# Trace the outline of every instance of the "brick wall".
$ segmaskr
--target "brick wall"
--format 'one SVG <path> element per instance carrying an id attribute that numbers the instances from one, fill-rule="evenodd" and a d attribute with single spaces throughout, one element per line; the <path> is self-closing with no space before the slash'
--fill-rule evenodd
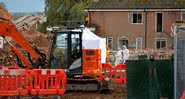
<path id="1" fill-rule="evenodd" d="M 159 13 L 157 12 L 147 12 L 147 27 L 145 24 L 145 20 L 146 20 L 145 16 L 146 12 L 142 12 L 142 20 L 143 20 L 141 24 L 133 24 L 130 22 L 129 22 L 131 14 L 132 12 L 109 12 L 100 12 L 96 11 L 98 12 L 89 12 L 90 22 L 90 24 L 96 25 L 96 34 L 102 37 L 113 37 L 113 44 L 114 50 L 117 50 L 118 46 L 118 38 L 121 37 L 125 37 L 128 39 L 129 45 L 130 48 L 136 45 L 136 37 L 142 37 L 142 48 L 145 48 L 145 25 L 147 28 L 147 48 L 155 48 L 156 46 L 156 38 L 165 38 L 167 41 L 167 48 L 173 47 L 172 46 L 173 39 L 171 36 L 170 38 L 171 28 L 172 25 L 175 21 L 180 19 L 180 12 L 158 12 L 163 14 L 163 32 L 159 33 L 156 33 L 156 21 L 156 13 Z"/>

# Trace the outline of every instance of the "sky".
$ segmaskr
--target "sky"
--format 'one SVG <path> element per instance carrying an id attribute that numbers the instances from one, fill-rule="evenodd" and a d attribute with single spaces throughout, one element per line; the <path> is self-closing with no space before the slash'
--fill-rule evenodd
<path id="1" fill-rule="evenodd" d="M 42 12 L 44 11 L 45 3 L 44 5 L 44 0 L 0 0 L 0 2 L 4 2 L 6 6 L 6 8 L 7 8 L 9 12 Z"/>

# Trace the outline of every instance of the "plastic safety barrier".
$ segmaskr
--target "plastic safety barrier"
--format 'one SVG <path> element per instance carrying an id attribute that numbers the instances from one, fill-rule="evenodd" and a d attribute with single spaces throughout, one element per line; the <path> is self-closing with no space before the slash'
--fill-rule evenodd
<path id="1" fill-rule="evenodd" d="M 57 94 L 59 95 L 64 94 L 65 90 L 66 78 L 65 72 L 61 69 L 62 70 L 52 69 L 45 69 L 39 70 L 41 69 L 34 69 L 36 70 L 32 70 L 31 75 L 31 76 L 33 80 L 30 87 L 30 93 L 33 95 L 38 94 L 42 95 L 53 94 Z"/>
<path id="2" fill-rule="evenodd" d="M 103 74 L 99 77 L 97 77 L 98 80 L 102 80 L 106 78 L 107 77 L 112 78 L 112 74 L 113 76 L 112 72 L 113 68 L 110 64 L 106 63 L 102 64 L 102 66 Z"/>
<path id="3" fill-rule="evenodd" d="M 118 83 L 122 83 L 126 84 L 126 65 L 124 64 L 119 64 L 115 67 L 113 68 L 110 64 L 106 63 L 104 64 L 102 64 L 102 68 L 103 74 L 100 76 L 95 78 L 99 80 L 104 80 L 106 77 L 111 78 L 112 78 Z"/>
<path id="4" fill-rule="evenodd" d="M 114 69 L 114 78 L 117 83 L 122 83 L 126 84 L 126 65 L 124 64 L 118 64 Z M 118 74 L 119 74 L 119 75 L 118 76 Z"/>
<path id="5" fill-rule="evenodd" d="M 180 98 L 181 99 L 185 99 L 185 90 Z"/>
<path id="6" fill-rule="evenodd" d="M 35 69 L 33 70 L 19 69 L 16 67 L 10 67 L 8 68 L 0 68 L 0 96 L 24 96 L 29 94 L 29 93 L 33 95 L 37 94 L 40 95 L 47 95 L 51 94 L 52 95 L 56 94 L 60 95 L 64 94 L 65 91 L 66 77 L 64 70 L 60 69 Z"/>
<path id="7" fill-rule="evenodd" d="M 0 96 L 18 96 L 22 95 L 21 96 L 26 95 L 30 92 L 27 91 L 29 90 L 28 85 L 29 80 L 28 82 L 29 72 L 31 71 L 27 70 L 17 69 L 12 69 L 10 70 L 0 70 Z"/>

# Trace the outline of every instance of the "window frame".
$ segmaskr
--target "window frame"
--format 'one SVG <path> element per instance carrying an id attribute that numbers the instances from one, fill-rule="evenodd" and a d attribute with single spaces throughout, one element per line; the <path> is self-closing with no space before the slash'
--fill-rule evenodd
<path id="1" fill-rule="evenodd" d="M 142 45 L 143 41 L 143 38 L 138 36 L 137 38 L 136 36 L 136 49 L 140 49 L 138 47 L 138 41 L 137 43 L 138 38 L 141 38 L 141 50 L 143 47 L 143 43 Z"/>
<path id="2" fill-rule="evenodd" d="M 129 46 L 129 41 L 128 37 L 122 36 L 123 37 L 118 37 L 117 42 L 117 49 L 119 49 L 119 43 L 120 39 L 128 40 L 128 45 L 127 49 Z"/>
<path id="3" fill-rule="evenodd" d="M 113 48 L 113 37 L 107 37 L 106 41 L 107 47 L 111 50 L 113 50 L 114 46 Z M 109 39 L 112 39 L 112 43 L 111 44 L 112 48 L 109 48 L 109 44 L 108 43 Z"/>
<path id="4" fill-rule="evenodd" d="M 184 18 L 184 20 L 185 22 L 185 16 L 184 17 L 183 19 L 183 13 L 185 15 L 185 13 L 185 11 L 181 11 L 181 17 L 180 15 L 181 19 L 182 22 Z"/>
<path id="5" fill-rule="evenodd" d="M 168 45 L 167 38 L 155 38 L 155 49 L 160 49 L 167 48 Z M 165 42 L 165 47 L 161 48 L 162 44 L 161 46 L 161 41 L 165 41 L 166 43 Z M 160 41 L 160 48 L 157 48 L 157 41 Z"/>
<path id="6" fill-rule="evenodd" d="M 158 33 L 162 33 L 164 28 L 163 23 L 164 25 L 164 13 L 162 12 L 155 12 L 155 32 Z M 157 32 L 157 14 L 160 13 L 162 14 L 162 31 L 161 32 Z"/>
<path id="7" fill-rule="evenodd" d="M 134 24 L 143 24 L 143 12 L 139 11 L 134 11 L 130 13 L 129 14 L 129 23 Z M 141 14 L 141 23 L 135 23 L 133 22 L 133 18 L 134 16 L 133 15 L 135 14 Z M 137 20 L 138 20 L 138 19 L 137 18 Z"/>

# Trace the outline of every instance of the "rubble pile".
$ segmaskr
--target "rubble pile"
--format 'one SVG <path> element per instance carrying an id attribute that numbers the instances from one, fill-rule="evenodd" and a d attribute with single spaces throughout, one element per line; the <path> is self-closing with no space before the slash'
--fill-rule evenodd
<path id="1" fill-rule="evenodd" d="M 9 47 L 7 43 L 3 49 L 0 49 L 0 66 L 15 66 L 16 64 L 16 59 L 15 55 L 11 52 L 10 45 Z"/>
<path id="2" fill-rule="evenodd" d="M 9 13 L 8 12 L 6 9 L 0 6 L 0 18 L 3 18 L 9 20 L 13 20 L 13 18 L 11 14 Z"/>
<path id="3" fill-rule="evenodd" d="M 47 35 L 45 34 L 39 33 L 41 32 L 29 31 L 22 31 L 20 32 L 25 39 L 32 44 L 33 44 L 39 49 L 45 53 L 48 53 L 48 46 L 49 42 L 47 38 Z"/>
<path id="4" fill-rule="evenodd" d="M 15 59 L 16 59 L 14 55 L 10 50 L 10 46 L 7 45 L 9 44 L 5 44 L 3 49 L 0 49 L 0 65 L 7 66 L 11 66 L 15 65 L 16 61 Z M 11 14 L 4 8 L 1 6 L 0 7 L 0 18 L 3 18 L 9 20 L 13 20 L 13 18 Z"/>
<path id="5" fill-rule="evenodd" d="M 48 44 L 47 35 L 45 35 L 39 32 L 33 31 L 22 31 L 18 30 L 26 40 L 32 44 L 35 44 L 38 49 L 39 49 L 44 53 L 48 53 Z M 7 43 L 5 43 L 3 49 L 0 49 L 0 65 L 3 66 L 12 66 L 16 65 L 16 56 L 11 52 L 10 45 Z M 0 7 L 0 18 L 2 18 L 12 21 L 13 19 L 12 15 L 4 8 L 1 5 Z M 23 54 L 24 55 L 27 57 L 27 52 L 17 44 L 16 43 L 13 39 L 9 39 L 11 43 L 17 47 Z"/>
<path id="6" fill-rule="evenodd" d="M 22 31 L 20 32 L 25 39 L 31 44 L 35 44 L 35 45 L 40 51 L 44 53 L 48 53 L 48 42 L 47 35 L 43 34 L 39 32 L 26 31 Z M 4 47 L 3 49 L 0 49 L 0 65 L 7 66 L 15 66 L 16 64 L 16 58 L 14 54 L 14 53 L 11 52 L 10 46 L 7 42 L 6 44 L 5 42 Z M 10 42 L 11 42 L 11 44 L 16 46 L 22 53 L 26 58 L 27 56 L 27 52 L 19 45 L 12 39 Z"/>

